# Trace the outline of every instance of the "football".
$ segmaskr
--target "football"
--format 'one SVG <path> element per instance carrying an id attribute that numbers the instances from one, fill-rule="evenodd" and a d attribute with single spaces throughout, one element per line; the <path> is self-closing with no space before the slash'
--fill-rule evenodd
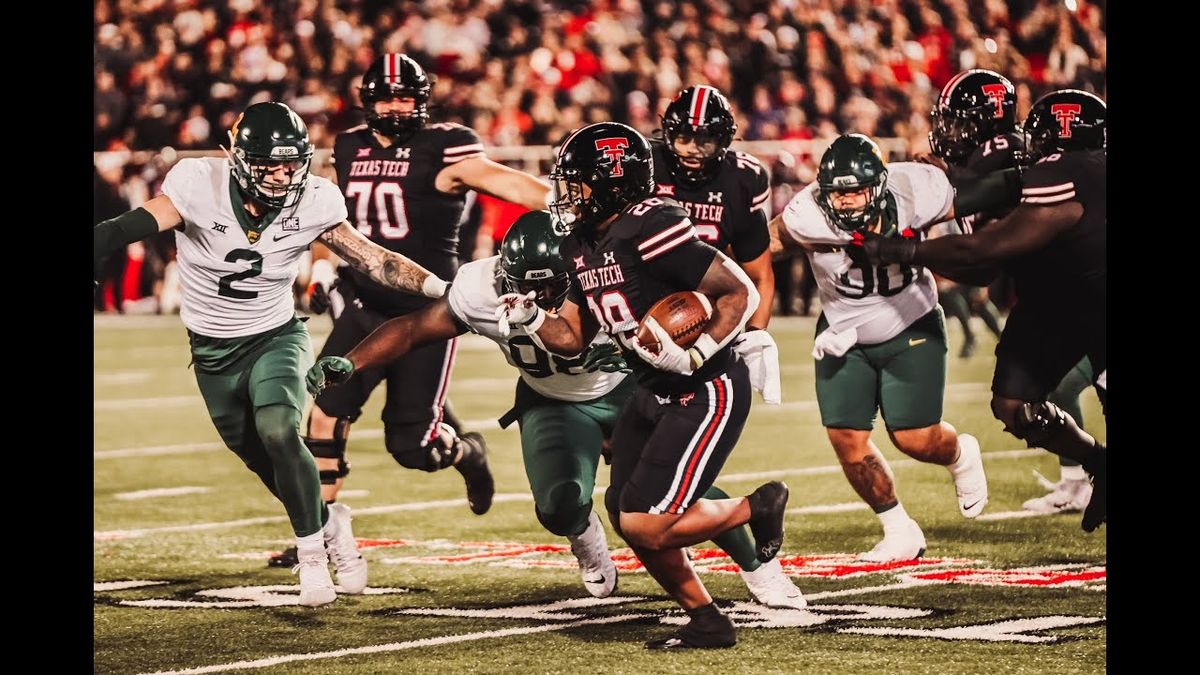
<path id="1" fill-rule="evenodd" d="M 651 353 L 659 353 L 659 342 L 645 323 L 647 317 L 653 317 L 656 321 L 672 338 L 676 344 L 685 349 L 690 348 L 707 326 L 712 316 L 712 306 L 710 301 L 704 294 L 694 291 L 680 291 L 666 296 L 653 305 L 642 319 L 637 329 L 636 335 L 640 343 Z"/>

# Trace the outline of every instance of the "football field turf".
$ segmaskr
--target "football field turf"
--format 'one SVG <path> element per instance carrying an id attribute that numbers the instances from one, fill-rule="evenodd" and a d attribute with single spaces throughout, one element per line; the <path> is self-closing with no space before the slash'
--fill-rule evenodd
<path id="1" fill-rule="evenodd" d="M 370 589 L 314 610 L 297 605 L 297 580 L 287 569 L 267 568 L 267 558 L 293 541 L 282 507 L 221 442 L 205 411 L 191 370 L 185 332 L 177 317 L 96 317 L 94 339 L 94 671 L 124 673 L 239 671 L 325 673 L 446 672 L 529 673 L 1070 673 L 1103 671 L 1106 651 L 1106 526 L 1089 536 L 1079 529 L 1080 514 L 1023 517 L 1021 501 L 1044 493 L 1031 470 L 1057 479 L 1056 458 L 1043 451 L 1026 449 L 992 419 L 988 406 L 994 342 L 980 326 L 980 348 L 971 360 L 956 359 L 962 334 L 952 325 L 945 420 L 981 440 L 991 499 L 981 518 L 967 522 L 958 512 L 953 485 L 945 468 L 915 462 L 895 450 L 878 422 L 874 439 L 893 466 L 898 496 L 928 538 L 926 557 L 914 563 L 879 565 L 853 561 L 882 537 L 879 522 L 847 483 L 821 426 L 813 390 L 812 319 L 775 319 L 771 327 L 782 354 L 784 405 L 766 406 L 756 399 L 745 430 L 717 483 L 732 495 L 744 495 L 766 480 L 783 479 L 792 488 L 781 560 L 811 602 L 808 611 L 770 610 L 752 603 L 734 564 L 708 543 L 695 548 L 693 559 L 711 593 L 741 628 L 734 649 L 651 653 L 641 643 L 668 633 L 684 617 L 608 528 L 609 544 L 622 571 L 618 593 L 602 601 L 587 595 L 565 540 L 543 530 L 534 516 L 515 426 L 501 431 L 494 421 L 510 407 L 516 374 L 493 344 L 473 335 L 462 339 L 449 395 L 459 416 L 488 439 L 497 486 L 496 503 L 484 517 L 470 514 L 458 472 L 431 474 L 401 468 L 383 449 L 380 388 L 352 432 L 348 455 L 353 467 L 340 500 L 353 508 L 355 534 L 370 565 Z M 1085 426 L 1103 440 L 1104 423 L 1095 394 L 1084 393 Z M 318 348 L 330 329 L 326 316 L 308 322 Z M 598 482 L 607 486 L 608 469 L 601 466 Z"/>

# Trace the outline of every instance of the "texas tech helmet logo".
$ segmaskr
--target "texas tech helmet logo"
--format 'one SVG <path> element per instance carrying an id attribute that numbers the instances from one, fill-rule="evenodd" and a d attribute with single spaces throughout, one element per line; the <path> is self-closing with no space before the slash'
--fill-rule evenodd
<path id="1" fill-rule="evenodd" d="M 623 176 L 623 168 L 621 161 L 624 155 L 624 150 L 629 144 L 628 139 L 621 137 L 605 138 L 595 140 L 596 149 L 600 151 L 612 160 L 610 176 L 615 177 L 619 177 Z"/>
<path id="2" fill-rule="evenodd" d="M 1060 125 L 1060 129 L 1059 138 L 1063 139 L 1072 137 L 1071 124 L 1081 113 L 1081 105 L 1077 103 L 1063 103 L 1051 105 L 1050 110 L 1051 114 L 1057 119 Z"/>
<path id="3" fill-rule="evenodd" d="M 981 90 L 996 106 L 994 117 L 998 119 L 1002 118 L 1004 114 L 1003 105 L 1007 91 L 1007 87 L 1003 84 L 997 83 L 982 85 Z"/>

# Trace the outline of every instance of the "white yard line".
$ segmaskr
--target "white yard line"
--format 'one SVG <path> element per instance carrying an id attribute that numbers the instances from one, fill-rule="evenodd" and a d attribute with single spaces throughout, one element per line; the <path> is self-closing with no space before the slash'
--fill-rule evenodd
<path id="1" fill-rule="evenodd" d="M 616 623 L 642 618 L 643 614 L 609 616 L 563 623 L 555 623 L 452 635 L 314 653 L 279 655 L 262 659 L 241 661 L 182 670 L 158 671 L 152 675 L 187 675 L 269 667 L 281 664 L 351 656 L 392 652 L 416 648 L 442 645 L 521 635 L 525 635 L 564 630 L 583 626 Z"/>
<path id="2" fill-rule="evenodd" d="M 130 492 L 114 493 L 113 498 L 120 500 L 138 500 L 162 497 L 178 496 L 192 494 L 203 494 L 211 491 L 211 488 L 198 486 L 181 486 L 181 487 L 149 489 Z"/>

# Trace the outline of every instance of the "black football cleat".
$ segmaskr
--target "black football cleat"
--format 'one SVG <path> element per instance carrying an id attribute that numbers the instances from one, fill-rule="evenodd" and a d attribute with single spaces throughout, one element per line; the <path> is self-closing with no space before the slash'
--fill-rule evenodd
<path id="1" fill-rule="evenodd" d="M 268 559 L 268 567 L 277 568 L 292 568 L 298 564 L 298 554 L 296 546 L 292 546 L 273 556 Z"/>
<path id="2" fill-rule="evenodd" d="M 782 545 L 784 534 L 784 514 L 789 494 L 787 485 L 780 481 L 771 481 L 760 486 L 749 496 L 751 512 L 751 518 L 748 524 L 755 540 L 756 557 L 762 563 L 768 562 L 775 557 Z"/>
<path id="3" fill-rule="evenodd" d="M 1092 494 L 1083 514 L 1082 529 L 1087 532 L 1094 532 L 1101 524 L 1106 522 L 1106 450 L 1100 449 L 1094 458 L 1088 461 L 1084 467 L 1091 476 L 1092 486 Z"/>
<path id="4" fill-rule="evenodd" d="M 468 501 L 471 511 L 477 515 L 484 515 L 491 507 L 495 491 L 494 480 L 489 468 L 487 457 L 488 448 L 482 435 L 477 432 L 466 432 L 458 438 L 464 445 L 464 454 L 458 463 L 454 465 L 463 477 L 466 484 Z"/>
<path id="5" fill-rule="evenodd" d="M 733 647 L 737 641 L 735 628 L 731 620 L 723 614 L 719 614 L 715 617 L 707 618 L 702 622 L 694 618 L 681 628 L 667 637 L 646 642 L 645 648 L 653 650 L 692 649 L 717 649 Z"/>

